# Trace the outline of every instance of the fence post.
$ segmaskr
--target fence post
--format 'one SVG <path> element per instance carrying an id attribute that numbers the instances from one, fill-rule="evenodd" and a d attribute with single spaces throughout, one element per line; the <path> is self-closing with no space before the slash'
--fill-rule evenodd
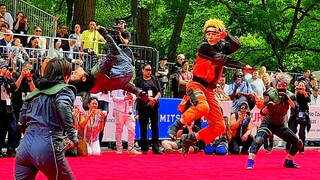
<path id="1" fill-rule="evenodd" d="M 13 16 L 15 16 L 17 12 L 17 7 L 18 5 L 17 0 L 14 0 L 14 4 L 12 17 Z"/>
<path id="2" fill-rule="evenodd" d="M 159 61 L 159 51 L 157 51 L 154 47 L 152 50 L 152 66 L 155 67 L 155 72 L 158 71 Z"/>

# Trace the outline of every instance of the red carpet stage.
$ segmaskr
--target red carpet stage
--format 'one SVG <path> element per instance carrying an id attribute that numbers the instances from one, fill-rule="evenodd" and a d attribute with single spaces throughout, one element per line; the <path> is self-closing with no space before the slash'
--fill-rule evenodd
<path id="1" fill-rule="evenodd" d="M 320 171 L 320 153 L 316 150 L 306 150 L 304 155 L 298 154 L 295 158 L 295 162 L 301 166 L 301 169 L 289 169 L 281 167 L 285 157 L 285 152 L 282 150 L 273 150 L 271 155 L 267 155 L 264 150 L 260 150 L 257 156 L 255 165 L 253 170 L 245 170 L 247 158 L 247 155 L 230 155 L 226 156 L 206 155 L 202 152 L 198 154 L 192 155 L 185 159 L 179 154 L 152 155 L 150 151 L 148 155 L 136 155 L 138 156 L 127 155 L 125 151 L 122 155 L 117 155 L 115 151 L 104 151 L 100 157 L 86 157 L 68 158 L 68 161 L 77 179 L 82 180 L 129 179 L 208 179 L 224 179 L 229 180 L 242 179 L 256 179 L 319 179 Z M 12 180 L 14 165 L 14 158 L 4 158 L 0 160 L 0 167 L 1 171 L 0 176 L 1 180 Z M 37 179 L 46 179 L 40 172 Z"/>

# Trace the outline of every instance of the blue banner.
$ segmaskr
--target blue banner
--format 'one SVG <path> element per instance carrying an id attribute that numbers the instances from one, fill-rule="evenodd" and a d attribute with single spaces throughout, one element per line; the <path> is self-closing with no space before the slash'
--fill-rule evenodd
<path id="1" fill-rule="evenodd" d="M 178 119 L 180 119 L 181 114 L 177 109 L 178 104 L 181 102 L 181 99 L 175 98 L 160 98 L 159 101 L 160 105 L 159 112 L 159 119 L 158 117 L 159 123 L 159 138 L 161 139 L 165 139 L 170 138 L 167 133 L 168 127 L 170 125 L 176 121 Z M 140 139 L 140 128 L 138 120 L 136 123 L 136 139 Z M 150 123 L 149 122 L 148 131 L 148 138 L 150 139 L 152 138 L 151 127 Z"/>

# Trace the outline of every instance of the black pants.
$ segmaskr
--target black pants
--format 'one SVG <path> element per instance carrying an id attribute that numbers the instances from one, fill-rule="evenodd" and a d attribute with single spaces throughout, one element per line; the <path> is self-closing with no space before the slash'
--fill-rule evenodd
<path id="1" fill-rule="evenodd" d="M 15 149 L 16 146 L 15 135 L 17 127 L 17 125 L 14 118 L 13 117 L 13 113 L 8 111 L 8 110 L 13 107 L 8 108 L 6 105 L 6 101 L 1 100 L 0 103 L 0 152 L 4 146 L 5 138 L 8 131 L 8 149 Z"/>
<path id="2" fill-rule="evenodd" d="M 293 131 L 288 128 L 283 125 L 285 124 L 280 125 L 276 125 L 272 124 L 267 121 L 263 121 L 252 144 L 249 152 L 252 153 L 256 154 L 261 146 L 266 142 L 270 135 L 267 131 L 271 131 L 272 134 L 276 135 L 287 143 L 292 144 L 290 148 L 289 149 L 289 154 L 293 156 L 298 152 L 299 148 L 299 140 L 298 138 Z"/>
<path id="3" fill-rule="evenodd" d="M 233 138 L 232 139 L 229 144 L 229 152 L 232 154 L 237 154 L 242 153 L 240 154 L 248 154 L 248 152 L 249 148 L 253 141 L 253 138 L 250 134 L 245 142 L 244 143 L 240 137 L 238 139 L 237 137 Z M 242 146 L 241 153 L 240 151 L 240 146 Z"/>
<path id="4" fill-rule="evenodd" d="M 141 150 L 144 151 L 148 151 L 148 130 L 149 118 L 151 123 L 152 137 L 152 149 L 154 153 L 160 152 L 159 151 L 159 145 L 160 147 L 159 141 L 159 137 L 158 118 L 158 109 L 157 107 L 149 108 L 147 106 L 147 109 L 140 109 L 138 112 L 139 116 L 140 134 L 140 142 Z"/>
<path id="5" fill-rule="evenodd" d="M 306 138 L 306 128 L 307 124 L 308 123 L 304 122 L 299 123 L 299 122 L 295 120 L 296 116 L 293 116 L 291 121 L 289 121 L 290 123 L 288 124 L 290 129 L 296 134 L 298 131 L 297 126 L 300 125 L 299 128 L 299 134 L 298 132 L 299 139 L 301 139 L 303 143 L 303 145 L 301 149 L 300 148 L 299 152 L 304 152 L 304 146 Z M 290 146 L 292 145 L 288 143 L 286 145 L 286 150 L 289 150 Z"/>
<path id="6" fill-rule="evenodd" d="M 266 142 L 264 144 L 264 149 L 270 151 L 273 149 L 274 140 L 274 136 L 272 135 L 270 135 Z"/>

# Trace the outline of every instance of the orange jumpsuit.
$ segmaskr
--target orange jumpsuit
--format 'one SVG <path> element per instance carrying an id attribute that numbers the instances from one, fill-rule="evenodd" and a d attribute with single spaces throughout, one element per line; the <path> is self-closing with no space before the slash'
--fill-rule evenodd
<path id="1" fill-rule="evenodd" d="M 232 36 L 228 35 L 227 37 L 215 45 L 210 45 L 206 40 L 201 44 L 195 61 L 193 72 L 194 77 L 192 81 L 186 85 L 186 90 L 187 92 L 191 90 L 195 94 L 196 103 L 185 111 L 182 115 L 182 119 L 183 119 L 185 123 L 189 124 L 195 120 L 200 118 L 203 116 L 207 119 L 208 123 L 208 127 L 201 129 L 198 133 L 199 136 L 198 140 L 203 140 L 207 144 L 211 143 L 215 138 L 224 132 L 226 126 L 224 121 L 222 112 L 218 102 L 215 97 L 213 90 L 217 82 L 222 75 L 224 66 L 238 68 L 244 68 L 245 65 L 226 56 L 234 52 L 240 48 L 240 44 L 238 40 Z"/>

